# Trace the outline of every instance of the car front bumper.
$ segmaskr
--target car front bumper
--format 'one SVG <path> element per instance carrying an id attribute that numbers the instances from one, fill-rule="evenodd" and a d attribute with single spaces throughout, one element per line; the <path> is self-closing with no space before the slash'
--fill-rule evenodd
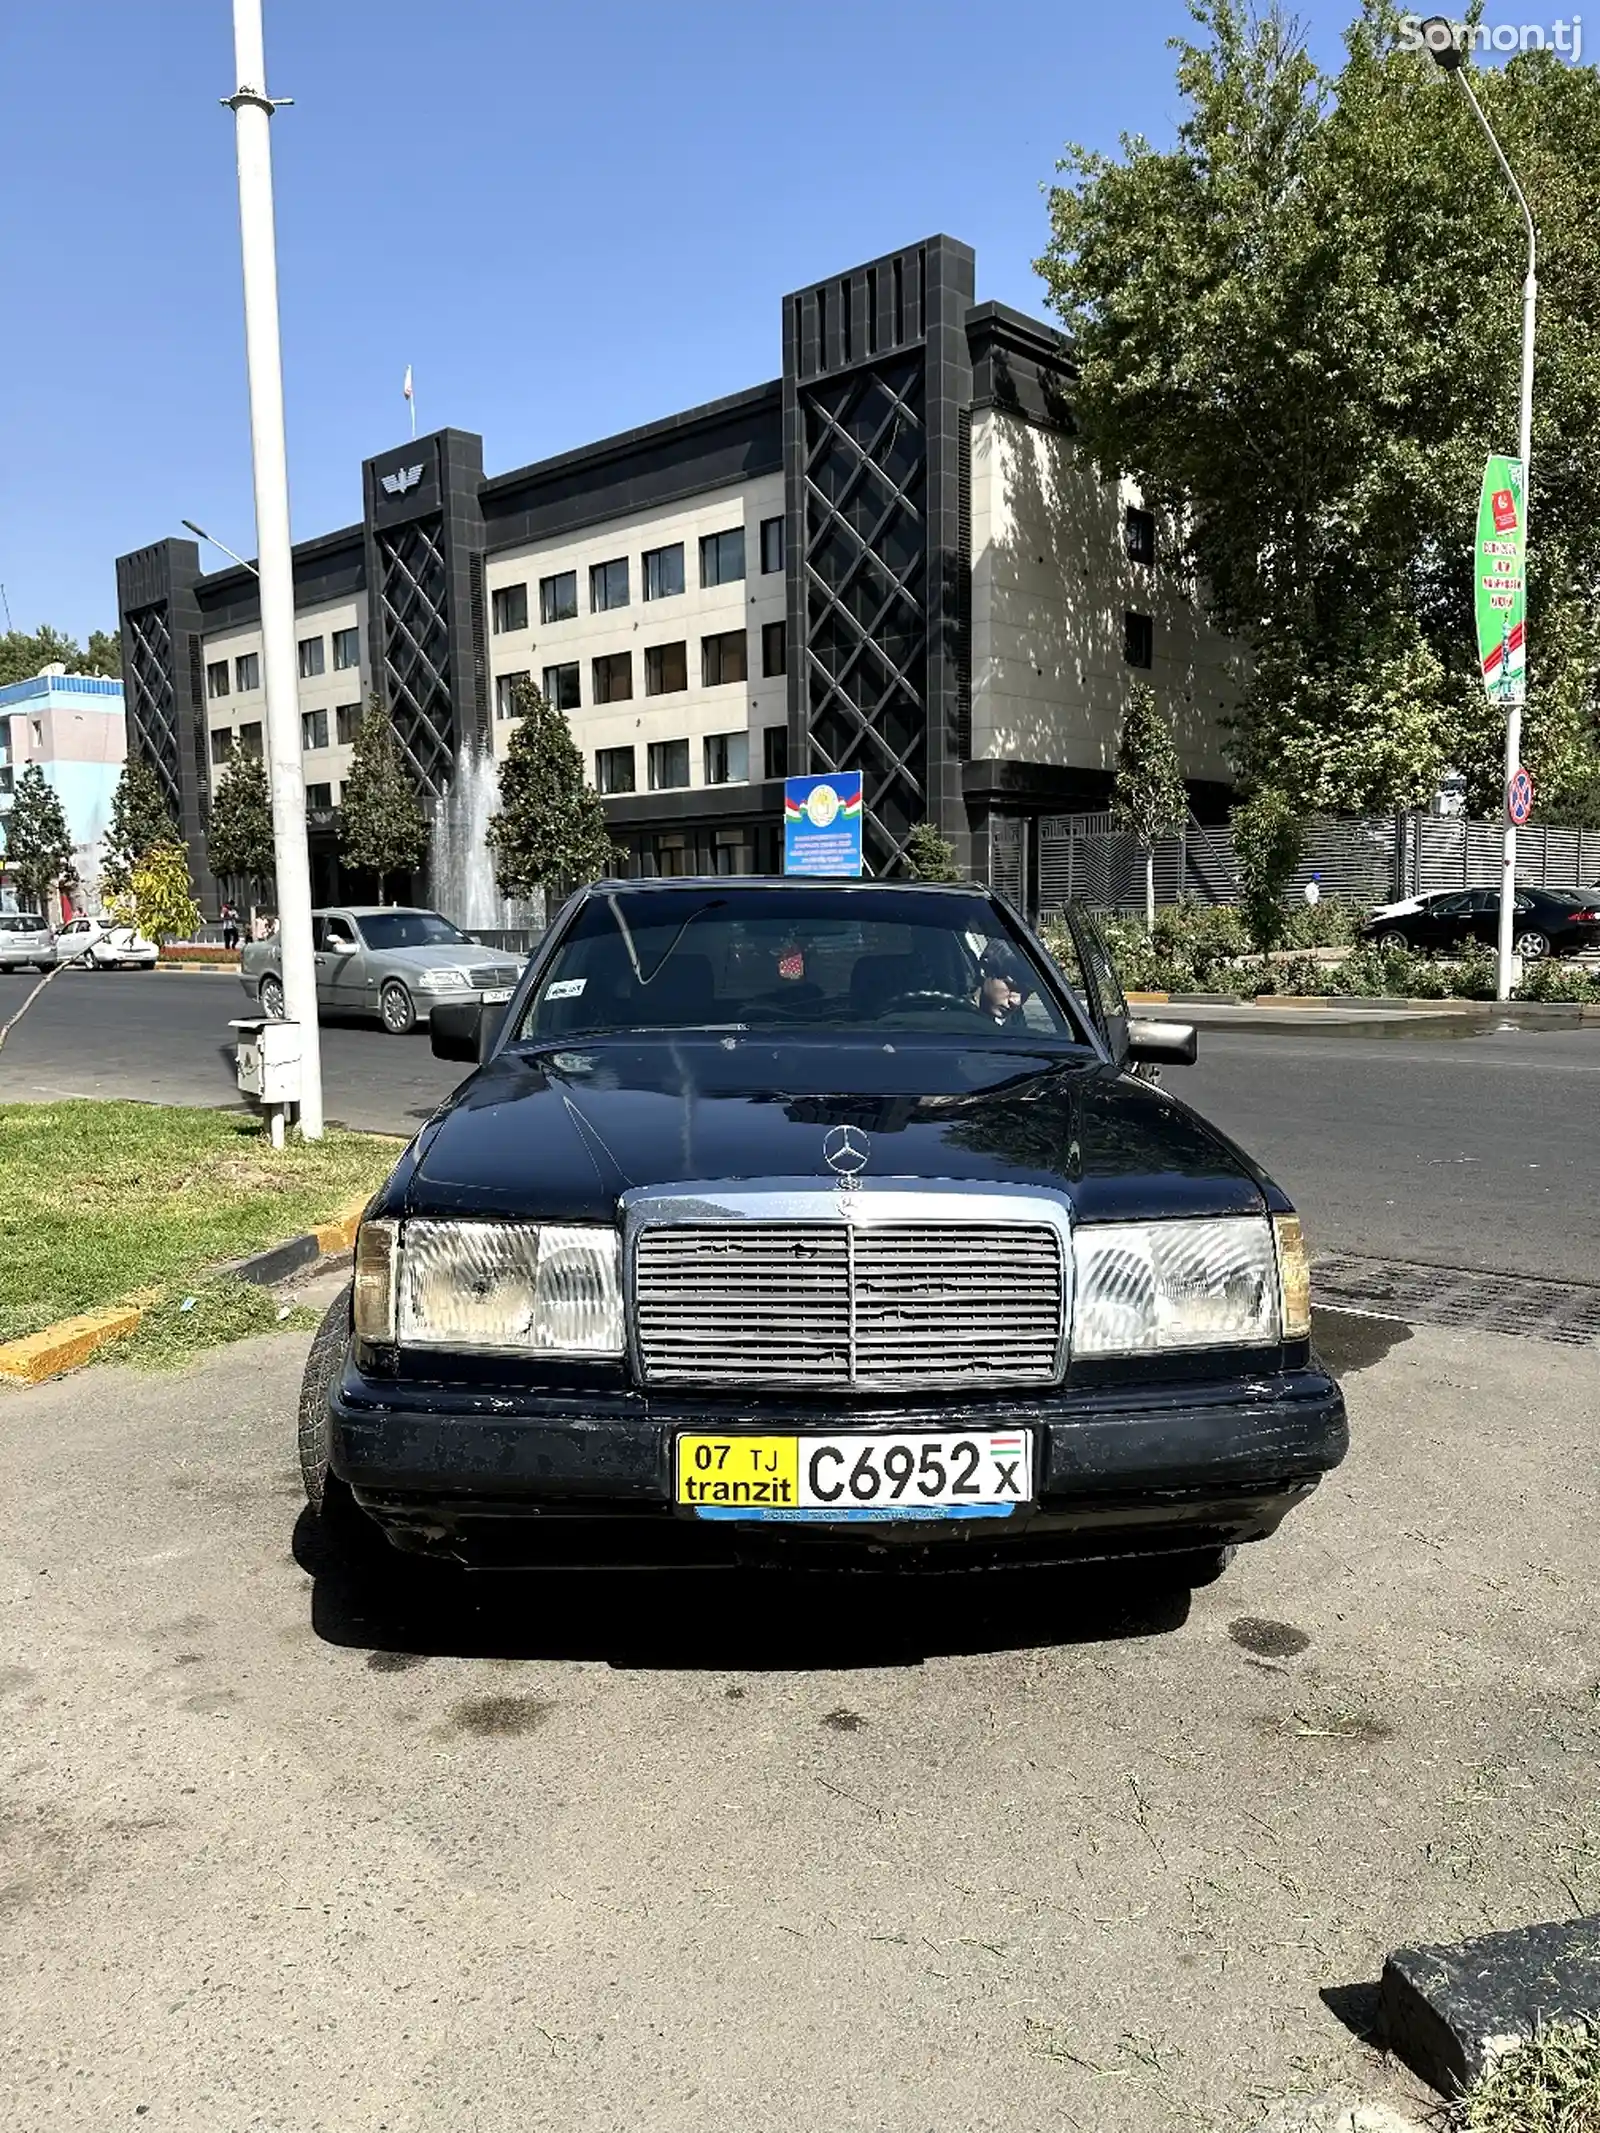
<path id="1" fill-rule="evenodd" d="M 773 1403 L 740 1413 L 726 1402 L 663 1401 L 626 1393 L 581 1398 L 400 1385 L 364 1376 L 349 1358 L 328 1409 L 330 1466 L 397 1545 L 472 1561 L 670 1563 L 789 1558 L 808 1550 L 955 1563 L 1074 1560 L 1218 1547 L 1265 1537 L 1345 1454 L 1349 1436 L 1338 1386 L 1316 1367 L 1234 1382 L 1071 1392 L 1041 1402 L 977 1401 L 830 1414 Z M 1022 1426 L 1035 1434 L 1036 1502 L 1010 1519 L 915 1521 L 870 1526 L 698 1520 L 672 1504 L 673 1438 L 679 1429 L 956 1431 Z"/>

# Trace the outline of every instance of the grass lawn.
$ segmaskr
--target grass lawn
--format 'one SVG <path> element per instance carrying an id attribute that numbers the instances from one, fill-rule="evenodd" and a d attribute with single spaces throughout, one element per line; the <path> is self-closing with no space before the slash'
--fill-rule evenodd
<path id="1" fill-rule="evenodd" d="M 0 1340 L 22 1337 L 66 1316 L 134 1297 L 143 1301 L 223 1260 L 238 1258 L 331 1218 L 380 1184 L 401 1152 L 398 1140 L 331 1130 L 319 1144 L 294 1144 L 275 1154 L 259 1121 L 228 1111 L 124 1103 L 74 1102 L 0 1106 Z"/>

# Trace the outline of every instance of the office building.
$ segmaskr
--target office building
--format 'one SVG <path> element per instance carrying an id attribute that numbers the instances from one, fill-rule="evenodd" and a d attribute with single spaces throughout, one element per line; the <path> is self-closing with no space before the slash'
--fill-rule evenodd
<path id="1" fill-rule="evenodd" d="M 1132 487 L 1097 480 L 1073 441 L 1071 360 L 1058 332 L 1001 304 L 976 302 L 972 250 L 939 235 L 782 298 L 782 375 L 743 392 L 510 472 L 485 475 L 481 439 L 449 428 L 376 455 L 363 466 L 363 521 L 295 549 L 300 707 L 316 895 L 340 890 L 333 829 L 355 724 L 370 693 L 387 703 L 418 786 L 447 821 L 479 763 L 504 751 L 522 676 L 564 709 L 630 870 L 651 874 L 775 871 L 780 864 L 784 773 L 861 769 L 868 871 L 893 872 L 913 824 L 933 821 L 971 873 L 1028 894 L 1031 823 L 1105 805 L 1127 685 L 1146 678 L 1172 715 L 1197 811 L 1216 819 L 1229 789 L 1220 725 L 1239 687 L 1234 649 L 1213 631 Z M 156 767 L 204 874 L 203 829 L 209 784 L 230 748 L 263 745 L 258 589 L 247 570 L 201 573 L 194 544 L 167 538 L 118 562 L 131 734 Z M 458 874 L 482 845 L 455 827 L 435 840 L 434 900 L 456 916 L 469 899 Z"/>

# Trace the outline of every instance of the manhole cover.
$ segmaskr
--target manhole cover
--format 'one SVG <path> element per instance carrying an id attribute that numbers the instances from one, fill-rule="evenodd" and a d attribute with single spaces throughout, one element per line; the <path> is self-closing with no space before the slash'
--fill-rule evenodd
<path id="1" fill-rule="evenodd" d="M 1474 1329 L 1578 1345 L 1600 1344 L 1600 1286 L 1348 1255 L 1331 1255 L 1317 1260 L 1313 1272 L 1313 1296 L 1322 1306 L 1415 1323 Z"/>

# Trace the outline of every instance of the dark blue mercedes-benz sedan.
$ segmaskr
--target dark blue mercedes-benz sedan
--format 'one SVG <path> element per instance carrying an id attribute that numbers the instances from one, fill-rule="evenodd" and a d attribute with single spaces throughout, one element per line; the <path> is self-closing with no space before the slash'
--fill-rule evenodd
<path id="1" fill-rule="evenodd" d="M 824 1549 L 833 1561 L 977 1564 L 1141 1557 L 1160 1578 L 1203 1583 L 1238 1543 L 1265 1538 L 1346 1452 L 1344 1402 L 1311 1350 L 1308 1259 L 1291 1202 L 1243 1151 L 1151 1079 L 1153 1067 L 1194 1058 L 1193 1029 L 1132 1019 L 1101 936 L 1085 914 L 1068 912 L 1059 962 L 996 894 L 971 886 L 723 878 L 596 882 L 564 905 L 505 1007 L 472 1002 L 435 1010 L 433 1049 L 475 1068 L 419 1133 L 361 1223 L 352 1288 L 327 1315 L 304 1379 L 300 1441 L 308 1499 L 327 1524 L 468 1563 L 751 1561 Z"/>

